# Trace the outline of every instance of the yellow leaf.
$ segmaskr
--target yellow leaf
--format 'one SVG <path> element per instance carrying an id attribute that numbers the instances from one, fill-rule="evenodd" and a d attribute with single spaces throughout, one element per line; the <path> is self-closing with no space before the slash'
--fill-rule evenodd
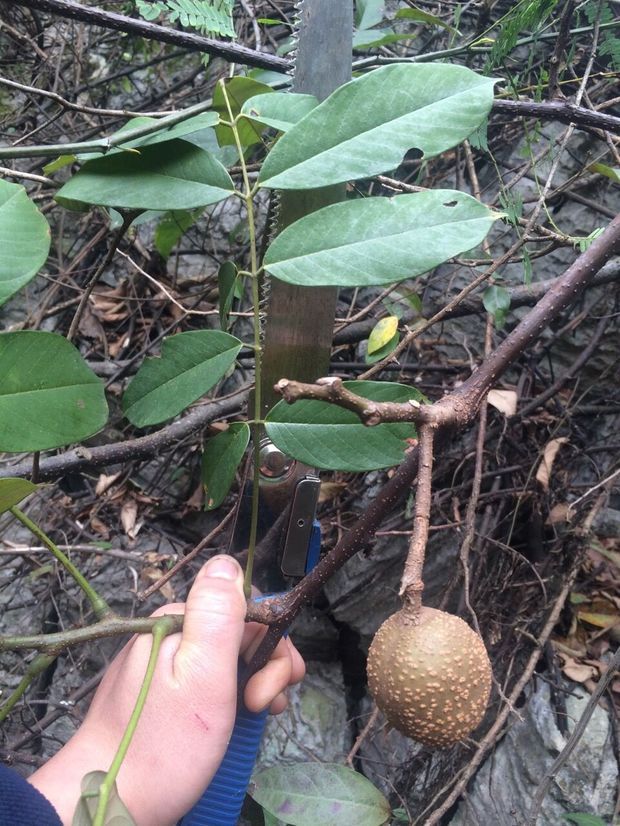
<path id="1" fill-rule="evenodd" d="M 398 316 L 387 316 L 379 321 L 375 326 L 371 332 L 368 341 L 368 353 L 371 354 L 379 350 L 391 341 L 397 332 L 398 326 Z"/>
<path id="2" fill-rule="evenodd" d="M 609 628 L 619 623 L 620 623 L 620 616 L 600 613 L 595 613 L 579 611 L 578 614 L 578 618 L 582 621 L 600 628 Z"/>

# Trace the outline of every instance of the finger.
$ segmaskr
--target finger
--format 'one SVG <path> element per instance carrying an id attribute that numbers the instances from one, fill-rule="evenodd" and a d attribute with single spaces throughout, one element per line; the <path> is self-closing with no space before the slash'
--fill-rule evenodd
<path id="1" fill-rule="evenodd" d="M 245 623 L 246 603 L 243 591 L 243 574 L 237 562 L 230 556 L 218 555 L 209 560 L 199 572 L 189 593 L 185 609 L 185 618 L 181 641 L 174 661 L 175 677 L 179 669 L 184 677 L 193 674 L 202 678 L 208 673 L 209 682 L 216 685 L 220 676 L 225 677 L 228 684 L 231 675 L 236 675 L 236 666 Z"/>
<path id="2" fill-rule="evenodd" d="M 249 711 L 258 712 L 268 707 L 281 692 L 289 685 L 292 671 L 292 661 L 287 648 L 283 656 L 274 657 L 258 672 L 251 677 L 246 687 L 244 695 L 244 702 Z"/>
<path id="3" fill-rule="evenodd" d="M 285 711 L 289 703 L 288 698 L 285 692 L 281 692 L 272 702 L 270 706 L 269 713 L 272 715 L 277 715 Z"/>

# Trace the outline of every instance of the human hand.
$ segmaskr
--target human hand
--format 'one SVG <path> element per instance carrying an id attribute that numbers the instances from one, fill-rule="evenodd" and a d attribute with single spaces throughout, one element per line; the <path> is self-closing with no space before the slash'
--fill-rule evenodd
<path id="1" fill-rule="evenodd" d="M 153 680 L 139 723 L 117 779 L 119 794 L 138 826 L 171 826 L 194 805 L 215 773 L 225 753 L 235 719 L 237 690 L 237 663 L 240 655 L 249 660 L 267 629 L 262 625 L 244 622 L 246 609 L 241 568 L 230 556 L 216 556 L 201 569 L 184 604 L 167 605 L 154 614 L 185 613 L 183 633 L 172 635 L 163 640 Z M 151 636 L 142 634 L 132 638 L 110 665 L 94 697 L 84 722 L 71 741 L 29 779 L 55 806 L 64 824 L 70 824 L 80 793 L 81 778 L 90 771 L 108 769 L 126 727 L 142 683 L 151 647 Z M 304 661 L 289 640 L 282 639 L 267 665 L 250 679 L 243 698 L 248 709 L 257 712 L 268 706 L 274 714 L 286 708 L 285 688 L 304 678 Z"/>

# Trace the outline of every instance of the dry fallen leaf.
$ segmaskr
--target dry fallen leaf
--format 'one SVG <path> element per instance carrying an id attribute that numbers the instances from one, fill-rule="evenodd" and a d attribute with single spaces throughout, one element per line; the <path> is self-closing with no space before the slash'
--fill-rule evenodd
<path id="1" fill-rule="evenodd" d="M 548 442 L 545 446 L 541 463 L 536 473 L 536 479 L 542 486 L 546 490 L 548 490 L 552 467 L 557 454 L 561 446 L 569 441 L 567 437 L 559 437 Z"/>
<path id="2" fill-rule="evenodd" d="M 550 525 L 567 522 L 569 507 L 568 503 L 557 503 L 550 511 L 546 521 L 546 525 Z"/>
<path id="3" fill-rule="evenodd" d="M 138 510 L 137 502 L 133 498 L 129 498 L 124 503 L 122 507 L 120 516 L 122 525 L 125 532 L 131 538 L 135 538 L 136 532 L 135 532 Z"/>
<path id="4" fill-rule="evenodd" d="M 517 402 L 518 398 L 515 390 L 505 390 L 493 389 L 489 391 L 487 398 L 488 403 L 505 415 L 509 417 L 514 416 L 517 410 Z"/>
<path id="5" fill-rule="evenodd" d="M 567 677 L 575 682 L 584 683 L 588 680 L 592 679 L 598 675 L 597 669 L 592 666 L 579 663 L 572 658 L 565 655 L 561 655 L 561 659 L 563 660 L 562 671 Z"/>
<path id="6" fill-rule="evenodd" d="M 104 474 L 100 474 L 96 485 L 95 492 L 97 496 L 101 496 L 104 493 L 121 477 L 122 473 L 120 471 L 119 473 L 108 475 Z"/>

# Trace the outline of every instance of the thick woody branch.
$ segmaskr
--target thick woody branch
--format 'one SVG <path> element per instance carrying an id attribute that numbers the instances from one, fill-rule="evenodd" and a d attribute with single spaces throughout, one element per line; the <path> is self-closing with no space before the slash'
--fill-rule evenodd
<path id="1" fill-rule="evenodd" d="M 612 115 L 572 104 L 567 101 L 538 102 L 527 100 L 510 100 L 496 99 L 493 104 L 493 111 L 519 117 L 529 117 L 553 120 L 587 129 L 597 129 L 620 134 L 620 118 Z"/>
<path id="2" fill-rule="evenodd" d="M 571 305 L 594 279 L 598 271 L 611 257 L 620 253 L 620 216 L 616 216 L 600 236 L 576 260 L 556 282 L 521 322 L 517 325 L 500 345 L 486 358 L 477 371 L 456 390 L 439 403 L 453 405 L 459 427 L 466 427 L 475 416 L 482 399 L 504 372 L 526 349 L 558 315 Z"/>
<path id="3" fill-rule="evenodd" d="M 227 61 L 282 72 L 288 71 L 291 66 L 290 61 L 283 58 L 253 50 L 243 46 L 216 40 L 192 33 L 183 32 L 145 21 L 132 18 L 91 6 L 87 6 L 67 0 L 14 0 L 14 6 L 25 6 L 36 10 L 49 12 L 63 17 L 78 20 L 98 26 L 140 36 L 148 39 L 180 46 L 190 51 L 204 53 L 223 58 Z"/>
<path id="4" fill-rule="evenodd" d="M 52 457 L 41 458 L 39 466 L 39 480 L 54 479 L 68 473 L 125 462 L 149 459 L 168 449 L 176 447 L 181 440 L 186 438 L 216 419 L 224 418 L 239 412 L 247 394 L 247 390 L 241 390 L 228 399 L 210 402 L 195 409 L 182 419 L 152 434 L 134 439 L 90 448 L 82 447 L 74 448 Z M 9 477 L 29 477 L 32 469 L 32 461 L 27 460 L 16 465 L 6 465 L 0 469 L 0 478 Z"/>
<path id="5" fill-rule="evenodd" d="M 528 315 L 460 388 L 432 405 L 422 405 L 426 418 L 421 424 L 434 424 L 439 427 L 435 436 L 435 443 L 446 440 L 453 424 L 462 429 L 471 423 L 483 398 L 505 370 L 540 334 L 553 320 L 577 298 L 607 260 L 620 252 L 620 217 L 619 215 L 579 258 L 575 261 Z M 356 553 L 368 545 L 381 522 L 404 498 L 415 476 L 418 464 L 418 448 L 409 451 L 391 478 L 356 522 L 327 556 L 321 560 L 314 570 L 286 596 L 278 600 L 277 617 L 255 617 L 260 621 L 271 622 L 272 626 L 250 663 L 249 674 L 253 673 L 263 667 L 277 644 L 280 634 L 293 620 L 302 608 L 318 594 L 326 581 Z"/>

